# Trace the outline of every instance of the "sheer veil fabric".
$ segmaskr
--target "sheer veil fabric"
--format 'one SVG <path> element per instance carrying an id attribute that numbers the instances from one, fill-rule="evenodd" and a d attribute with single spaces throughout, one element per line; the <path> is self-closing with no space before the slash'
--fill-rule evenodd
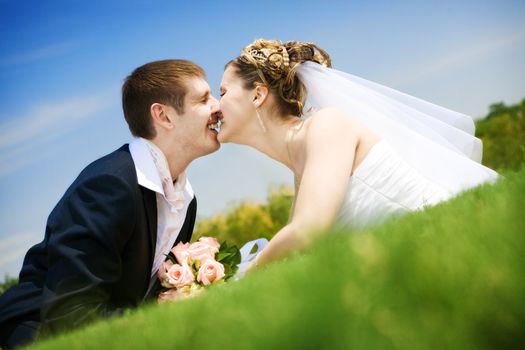
<path id="1" fill-rule="evenodd" d="M 428 179 L 454 194 L 488 181 L 493 182 L 499 177 L 496 172 L 480 164 L 482 156 L 482 143 L 474 134 L 475 126 L 471 117 L 436 105 L 362 78 L 311 62 L 305 62 L 298 68 L 297 75 L 308 91 L 307 104 L 316 109 L 328 107 L 336 107 L 363 124 L 386 140 L 405 161 Z"/>

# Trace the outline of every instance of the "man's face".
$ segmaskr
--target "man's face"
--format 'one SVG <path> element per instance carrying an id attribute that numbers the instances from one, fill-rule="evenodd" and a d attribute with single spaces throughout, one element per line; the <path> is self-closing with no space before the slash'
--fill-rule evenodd
<path id="1" fill-rule="evenodd" d="M 189 79 L 186 83 L 187 91 L 184 102 L 184 113 L 179 115 L 175 113 L 175 128 L 174 137 L 176 137 L 178 142 L 182 143 L 183 147 L 188 154 L 192 154 L 196 157 L 202 156 L 213 152 L 219 149 L 220 145 L 217 139 L 217 131 L 208 126 L 217 123 L 220 114 L 218 101 L 211 95 L 211 91 L 207 82 L 203 78 L 197 77 Z"/>

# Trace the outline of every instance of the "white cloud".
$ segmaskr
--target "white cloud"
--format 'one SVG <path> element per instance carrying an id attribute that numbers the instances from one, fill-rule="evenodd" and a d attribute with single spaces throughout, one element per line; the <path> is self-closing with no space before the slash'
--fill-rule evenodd
<path id="1" fill-rule="evenodd" d="M 77 45 L 71 41 L 53 44 L 30 51 L 18 53 L 15 53 L 5 57 L 0 60 L 0 65 L 4 66 L 22 64 L 33 62 L 56 57 L 66 54 L 73 51 Z"/>
<path id="2" fill-rule="evenodd" d="M 23 116 L 12 118 L 10 120 L 0 123 L 0 128 L 2 132 L 0 135 L 0 150 L 26 141 L 41 133 L 53 128 L 59 127 L 64 124 L 69 124 L 77 122 L 99 111 L 108 107 L 112 102 L 107 95 L 96 95 L 90 96 L 72 98 L 68 100 L 55 103 L 49 103 L 35 106 Z"/>
<path id="3" fill-rule="evenodd" d="M 82 122 L 100 112 L 107 109 L 117 103 L 112 89 L 105 89 L 98 93 L 81 97 L 74 97 L 60 102 L 46 103 L 34 106 L 22 115 L 13 117 L 0 122 L 0 177 L 31 163 L 37 157 L 42 157 L 42 151 L 48 149 L 41 146 L 48 146 L 49 142 L 61 135 L 80 127 Z"/>
<path id="4" fill-rule="evenodd" d="M 27 232 L 23 233 L 18 233 L 10 235 L 4 238 L 0 239 L 0 267 L 2 270 L 6 270 L 7 265 L 17 262 L 21 262 L 27 250 L 33 245 L 39 242 L 42 238 L 42 234 L 39 234 L 31 232 Z"/>
<path id="5" fill-rule="evenodd" d="M 402 86 L 417 82 L 432 76 L 438 74 L 467 65 L 485 58 L 490 55 L 501 50 L 525 41 L 525 31 L 518 31 L 497 38 L 487 39 L 474 45 L 459 49 L 453 53 L 439 57 L 432 61 L 427 61 L 418 65 L 412 65 L 410 69 L 404 70 L 403 75 L 398 76 L 388 79 L 390 86 Z"/>

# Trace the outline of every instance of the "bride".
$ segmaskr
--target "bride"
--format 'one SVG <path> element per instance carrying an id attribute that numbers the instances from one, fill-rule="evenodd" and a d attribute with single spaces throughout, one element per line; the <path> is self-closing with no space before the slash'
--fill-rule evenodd
<path id="1" fill-rule="evenodd" d="M 218 138 L 221 143 L 230 142 L 250 146 L 288 167 L 294 174 L 295 198 L 288 224 L 279 231 L 249 265 L 248 270 L 282 257 L 294 250 L 300 250 L 309 245 L 315 237 L 336 222 L 356 228 L 378 224 L 393 215 L 422 209 L 448 199 L 462 191 L 487 181 L 494 181 L 498 175 L 493 171 L 479 164 L 481 157 L 481 142 L 473 136 L 474 126 L 471 118 L 357 77 L 330 68 L 331 60 L 326 52 L 312 43 L 300 42 L 285 42 L 260 39 L 245 47 L 240 56 L 227 63 L 221 84 L 220 106 L 222 113 Z M 309 103 L 316 110 L 308 118 L 304 118 L 306 97 Z"/>

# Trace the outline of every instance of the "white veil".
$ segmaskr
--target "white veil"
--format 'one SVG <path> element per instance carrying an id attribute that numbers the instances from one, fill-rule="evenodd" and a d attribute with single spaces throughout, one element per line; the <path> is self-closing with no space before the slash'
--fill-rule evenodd
<path id="1" fill-rule="evenodd" d="M 480 164 L 482 155 L 482 142 L 474 136 L 474 122 L 469 116 L 441 107 L 381 85 L 346 73 L 325 67 L 313 62 L 305 62 L 298 68 L 297 75 L 306 88 L 308 93 L 307 104 L 314 108 L 335 107 L 345 112 L 388 141 L 391 146 L 412 166 L 430 180 L 437 183 L 452 193 L 456 193 L 487 181 L 494 181 L 499 176 L 496 172 Z"/>

